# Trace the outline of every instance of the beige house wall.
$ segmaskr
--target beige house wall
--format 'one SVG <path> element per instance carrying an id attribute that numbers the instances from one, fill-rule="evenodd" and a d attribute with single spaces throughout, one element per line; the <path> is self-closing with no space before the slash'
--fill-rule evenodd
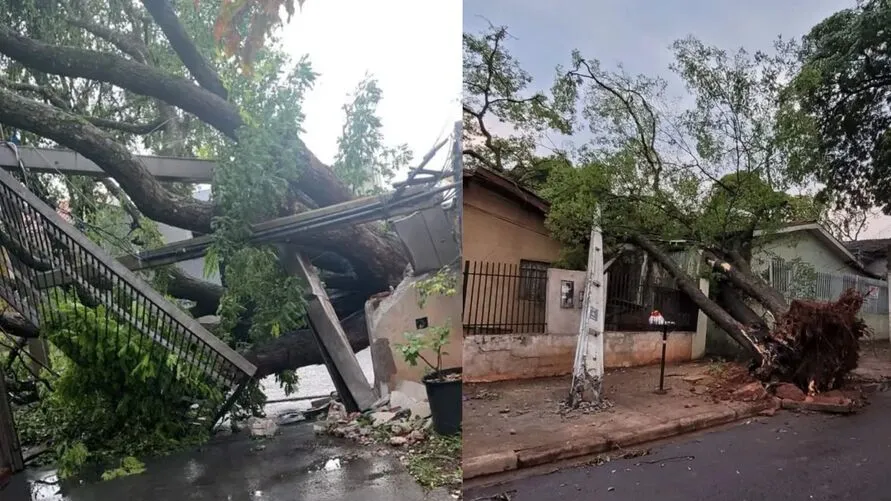
<path id="1" fill-rule="evenodd" d="M 560 245 L 549 236 L 544 224 L 544 216 L 539 210 L 505 197 L 472 183 L 465 183 L 462 222 L 463 226 L 462 247 L 463 261 L 470 261 L 476 270 L 499 277 L 471 277 L 467 286 L 467 295 L 473 298 L 474 305 L 465 312 L 465 324 L 490 325 L 512 323 L 535 323 L 544 317 L 544 304 L 522 299 L 520 295 L 520 282 L 517 277 L 522 260 L 554 263 L 560 256 Z M 475 333 L 492 333 L 490 327 L 481 327 Z M 528 332 L 528 328 L 517 328 L 521 331 Z"/>
<path id="2" fill-rule="evenodd" d="M 365 306 L 375 377 L 374 387 L 380 391 L 384 385 L 391 390 L 400 381 L 410 381 L 419 382 L 426 372 L 426 365 L 421 361 L 414 367 L 406 363 L 397 346 L 406 342 L 405 333 L 420 331 L 416 327 L 416 322 L 425 317 L 429 328 L 420 330 L 426 332 L 431 327 L 448 324 L 450 328 L 449 343 L 444 347 L 443 368 L 462 367 L 462 352 L 463 336 L 460 316 L 462 301 L 460 288 L 454 296 L 429 296 L 423 309 L 418 304 L 419 294 L 414 285 L 419 281 L 429 277 L 429 273 L 420 277 L 408 277 L 388 296 L 374 298 L 366 302 Z M 424 352 L 423 354 L 431 363 L 435 363 L 435 358 L 432 352 Z"/>
<path id="3" fill-rule="evenodd" d="M 464 261 L 483 261 L 519 264 L 520 260 L 530 260 L 546 262 L 555 262 L 560 256 L 560 244 L 550 237 L 544 224 L 545 216 L 538 210 L 502 196 L 472 183 L 467 183 L 463 194 L 462 237 L 462 252 Z"/>

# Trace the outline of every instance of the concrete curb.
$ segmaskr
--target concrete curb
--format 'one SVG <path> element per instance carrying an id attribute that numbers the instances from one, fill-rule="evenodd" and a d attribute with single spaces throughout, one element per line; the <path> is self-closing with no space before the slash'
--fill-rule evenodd
<path id="1" fill-rule="evenodd" d="M 636 432 L 615 433 L 611 436 L 593 435 L 568 442 L 555 443 L 526 449 L 506 451 L 463 459 L 463 476 L 465 480 L 508 471 L 536 466 L 573 458 L 602 453 L 618 449 L 664 439 L 725 424 L 755 416 L 766 410 L 776 408 L 776 402 L 772 399 L 766 401 L 754 403 L 746 409 L 736 410 L 729 408 L 680 419 L 675 421 L 661 424 L 649 429 Z"/>
<path id="2" fill-rule="evenodd" d="M 885 380 L 883 381 L 878 381 L 865 384 L 861 386 L 862 391 L 867 394 L 879 392 L 883 392 L 888 391 L 891 386 L 891 380 Z"/>

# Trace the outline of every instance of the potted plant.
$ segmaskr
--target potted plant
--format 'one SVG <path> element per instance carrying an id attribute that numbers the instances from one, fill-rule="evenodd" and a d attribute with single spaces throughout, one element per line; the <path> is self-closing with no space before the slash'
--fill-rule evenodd
<path id="1" fill-rule="evenodd" d="M 443 368 L 443 355 L 449 355 L 444 349 L 449 340 L 450 330 L 448 322 L 444 325 L 429 327 L 423 330 L 406 333 L 407 343 L 397 345 L 405 361 L 412 366 L 417 366 L 420 360 L 426 365 L 427 373 L 422 379 L 426 389 L 434 430 L 441 435 L 452 435 L 461 431 L 462 409 L 462 367 Z M 450 296 L 455 294 L 456 273 L 446 267 L 432 277 L 415 284 L 419 292 L 419 306 L 423 309 L 429 296 L 436 294 Z M 425 356 L 424 352 L 428 353 L 432 356 Z"/>
<path id="2" fill-rule="evenodd" d="M 406 362 L 413 366 L 417 366 L 419 359 L 427 365 L 428 373 L 421 379 L 425 386 L 435 431 L 442 435 L 451 435 L 460 431 L 462 416 L 462 367 L 442 369 L 442 356 L 447 354 L 443 349 L 448 341 L 450 330 L 448 326 L 433 326 L 424 331 L 405 334 L 408 342 L 398 346 Z M 421 351 L 431 351 L 435 357 L 432 363 Z"/>

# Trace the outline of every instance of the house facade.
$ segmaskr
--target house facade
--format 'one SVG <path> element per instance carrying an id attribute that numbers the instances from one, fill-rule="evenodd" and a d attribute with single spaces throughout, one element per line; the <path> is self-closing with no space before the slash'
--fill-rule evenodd
<path id="1" fill-rule="evenodd" d="M 463 179 L 463 241 L 462 252 L 465 261 L 514 263 L 518 265 L 522 262 L 550 264 L 558 259 L 560 254 L 560 244 L 550 237 L 544 223 L 548 207 L 548 203 L 532 192 L 520 187 L 505 177 L 484 169 L 465 169 Z"/>
<path id="2" fill-rule="evenodd" d="M 560 244 L 550 237 L 544 223 L 549 207 L 546 201 L 500 174 L 482 168 L 464 171 L 463 232 L 463 287 L 464 375 L 467 382 L 566 375 L 571 372 L 580 318 L 585 272 L 557 269 L 552 266 L 560 257 Z M 631 251 L 612 263 L 606 275 L 607 299 L 605 318 L 605 367 L 625 367 L 657 363 L 661 355 L 661 334 L 650 330 L 646 320 L 651 310 L 657 309 L 677 324 L 667 343 L 667 360 L 674 363 L 698 358 L 709 352 L 723 355 L 735 349 L 735 343 L 709 321 L 665 273 L 643 253 Z M 845 289 L 855 287 L 868 295 L 861 314 L 879 339 L 889 339 L 889 303 L 887 283 L 816 222 L 805 222 L 767 233 L 757 231 L 752 263 L 753 270 L 788 297 L 833 300 Z M 695 251 L 686 250 L 682 241 L 672 256 L 695 277 L 701 260 Z M 708 295 L 709 280 L 700 278 L 700 289 Z"/>
<path id="3" fill-rule="evenodd" d="M 571 373 L 580 320 L 585 272 L 552 268 L 560 256 L 561 246 L 549 234 L 545 226 L 548 205 L 546 201 L 500 174 L 485 169 L 465 170 L 463 199 L 463 289 L 464 381 L 473 382 L 565 375 Z M 684 330 L 673 333 L 668 342 L 667 360 L 679 362 L 693 358 L 699 312 L 672 287 L 660 287 L 660 279 L 639 270 L 649 267 L 638 262 L 615 266 L 608 287 L 608 295 L 613 300 L 606 306 L 605 367 L 626 367 L 656 363 L 661 356 L 661 333 L 650 331 L 646 320 L 653 306 L 675 312 L 684 320 Z M 699 343 L 704 351 L 705 323 Z"/>

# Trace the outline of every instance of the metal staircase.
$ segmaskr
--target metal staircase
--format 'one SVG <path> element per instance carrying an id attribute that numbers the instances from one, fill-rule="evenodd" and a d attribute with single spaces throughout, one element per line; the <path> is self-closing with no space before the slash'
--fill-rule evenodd
<path id="1" fill-rule="evenodd" d="M 156 291 L 142 279 L 94 243 L 9 174 L 0 169 L 0 298 L 37 328 L 69 321 L 88 321 L 98 326 L 93 335 L 110 337 L 116 344 L 126 342 L 127 348 L 140 350 L 140 356 L 153 357 L 164 370 L 158 370 L 146 384 L 156 384 L 163 389 L 175 377 L 195 378 L 212 389 L 199 401 L 191 404 L 189 415 L 195 422 L 213 426 L 231 406 L 238 394 L 256 372 L 256 367 Z M 79 352 L 75 349 L 65 353 L 77 363 L 106 363 L 109 357 L 98 349 Z M 47 276 L 59 278 L 57 282 L 46 284 Z M 125 367 L 121 370 L 135 370 L 135 367 Z"/>

